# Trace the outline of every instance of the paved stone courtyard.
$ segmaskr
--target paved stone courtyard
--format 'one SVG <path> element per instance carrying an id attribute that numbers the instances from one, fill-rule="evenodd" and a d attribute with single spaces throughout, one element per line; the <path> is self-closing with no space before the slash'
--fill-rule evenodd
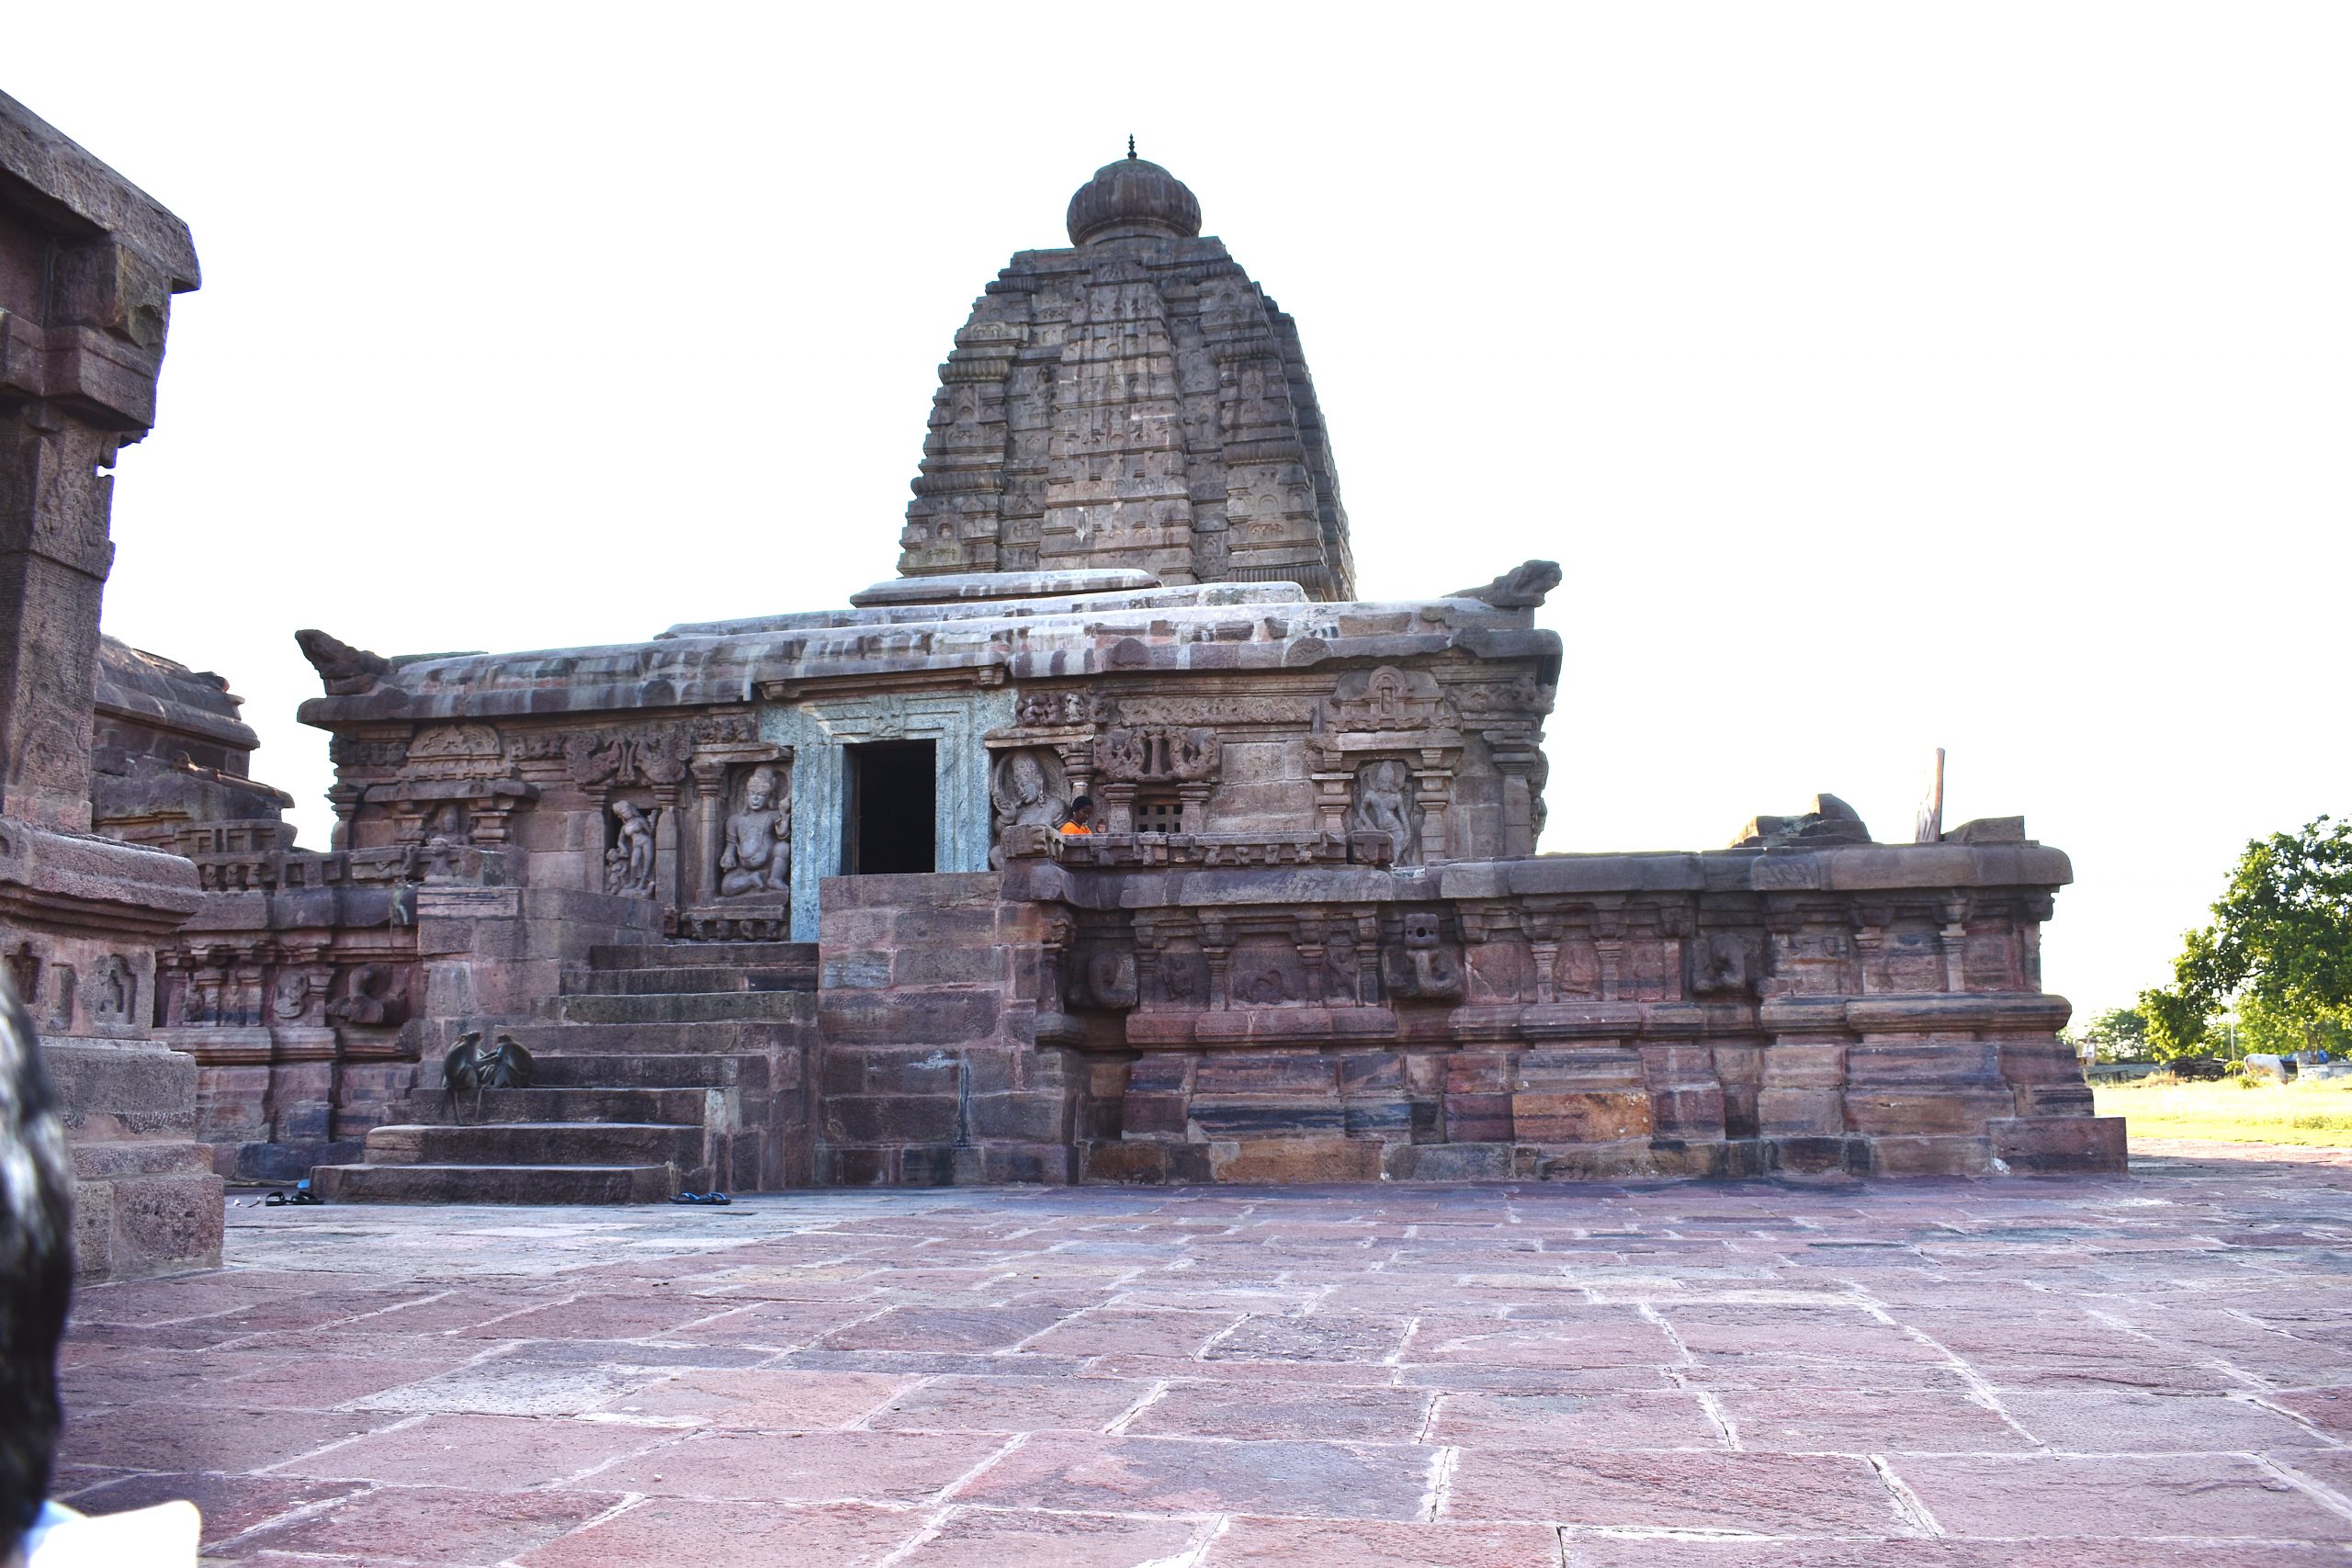
<path id="1" fill-rule="evenodd" d="M 1870 1184 L 821 1191 L 761 1197 L 718 1210 L 232 1209 L 223 1270 L 85 1292 L 66 1356 L 71 1426 L 60 1490 L 91 1512 L 187 1495 L 206 1511 L 209 1562 L 268 1564 L 1078 1564 L 1675 1568 L 2279 1564 L 2352 1561 L 2352 1176 L 2340 1154 L 2176 1147 L 2126 1177 Z"/>

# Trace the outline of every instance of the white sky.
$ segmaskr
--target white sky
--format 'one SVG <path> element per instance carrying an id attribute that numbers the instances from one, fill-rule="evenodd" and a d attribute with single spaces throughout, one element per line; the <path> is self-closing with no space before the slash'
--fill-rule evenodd
<path id="1" fill-rule="evenodd" d="M 2086 1014 L 2159 981 L 2245 839 L 2349 807 L 2342 649 L 2352 404 L 2352 10 L 2337 5 L 1682 5 L 1528 7 L 892 7 L 145 6 L 16 11 L 3 86 L 190 221 L 207 281 L 175 308 L 158 432 L 120 462 L 107 630 L 232 681 L 264 740 L 255 773 L 296 793 L 304 843 L 325 844 L 326 739 L 291 717 L 317 685 L 289 634 L 312 624 L 381 653 L 632 641 L 676 621 L 825 606 L 888 574 L 938 365 L 976 294 L 1014 250 L 1060 243 L 1067 197 L 1129 134 L 1199 194 L 1207 226 L 1298 321 L 1333 434 L 1366 596 L 1451 590 L 1541 555 L 1568 574 L 1544 614 L 1568 647 L 1551 745 L 1550 850 L 1713 847 L 1749 816 L 1840 793 L 1886 838 L 1905 838 L 1933 746 L 1951 750 L 1948 820 L 2018 812 L 2077 869 L 2048 936 L 2045 976 Z"/>

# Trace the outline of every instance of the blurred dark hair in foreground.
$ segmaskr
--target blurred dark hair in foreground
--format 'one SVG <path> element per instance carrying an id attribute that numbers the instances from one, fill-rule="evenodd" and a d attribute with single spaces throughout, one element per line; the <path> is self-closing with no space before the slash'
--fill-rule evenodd
<path id="1" fill-rule="evenodd" d="M 42 1066 L 31 1021 L 4 976 L 0 978 L 0 1562 L 7 1561 L 43 1505 L 62 1421 L 54 1360 L 69 1305 L 73 1278 L 71 1177 L 65 1141 L 54 1095 Z"/>

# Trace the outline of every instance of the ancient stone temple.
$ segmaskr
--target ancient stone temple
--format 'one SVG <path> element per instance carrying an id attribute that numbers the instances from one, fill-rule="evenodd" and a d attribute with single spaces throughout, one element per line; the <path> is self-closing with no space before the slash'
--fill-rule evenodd
<path id="1" fill-rule="evenodd" d="M 195 868 L 178 853 L 155 846 L 137 795 L 145 678 L 168 685 L 164 665 L 133 671 L 131 651 L 101 645 L 99 605 L 111 562 L 110 507 L 115 456 L 151 428 L 172 295 L 197 288 L 198 265 L 187 230 L 175 216 L 11 99 L 0 95 L 0 949 L 12 987 L 30 1010 L 65 1109 L 77 1186 L 75 1254 L 85 1276 L 130 1275 L 218 1259 L 221 1185 L 194 1132 L 196 1065 L 153 1039 L 158 951 L 200 903 Z M 94 795 L 140 821 L 135 844 L 94 832 Z M 236 798 L 225 784 L 211 805 Z"/>
<path id="2" fill-rule="evenodd" d="M 312 1175 L 331 1201 L 645 1201 L 685 1188 L 1001 1181 L 1278 1181 L 2110 1169 L 2122 1163 L 2121 1123 L 2098 1118 L 2040 975 L 2040 934 L 2069 865 L 2008 818 L 1885 845 L 1837 800 L 1750 822 L 1727 849 L 1683 853 L 1538 854 L 1562 645 L 1534 619 L 1562 574 L 1546 561 L 1410 603 L 1359 601 L 1334 464 L 1295 327 L 1202 228 L 1198 200 L 1166 170 L 1131 156 L 1101 169 L 1069 202 L 1068 247 L 1021 253 L 980 299 L 942 370 L 893 578 L 838 608 L 675 626 L 639 642 L 515 653 L 383 657 L 312 628 L 299 637 L 324 688 L 300 716 L 332 736 L 338 827 L 327 851 L 293 848 L 267 788 L 251 784 L 226 688 L 148 656 L 116 655 L 93 740 L 113 778 L 113 831 L 189 857 L 203 892 L 184 930 L 159 942 L 140 1017 L 198 1064 L 197 1122 L 223 1174 Z M 529 1056 L 530 1080 L 447 1093 L 443 1055 L 468 1038 Z M 1101 831 L 1060 830 L 1083 795 Z"/>

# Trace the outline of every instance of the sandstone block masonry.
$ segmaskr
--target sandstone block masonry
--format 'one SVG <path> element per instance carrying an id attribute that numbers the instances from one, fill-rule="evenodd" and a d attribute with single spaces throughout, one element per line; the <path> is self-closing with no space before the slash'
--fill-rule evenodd
<path id="1" fill-rule="evenodd" d="M 119 452 L 151 427 L 172 296 L 198 287 L 198 265 L 187 228 L 168 211 L 11 99 L 0 95 L 0 961 L 44 1036 L 44 1055 L 62 1089 L 77 1182 L 76 1253 L 84 1276 L 128 1275 L 218 1260 L 221 1189 L 194 1133 L 195 1063 L 152 1040 L 158 947 L 198 905 L 196 869 L 186 858 L 92 833 L 93 712 L 99 690 L 101 596 L 110 565 L 111 473 Z"/>

